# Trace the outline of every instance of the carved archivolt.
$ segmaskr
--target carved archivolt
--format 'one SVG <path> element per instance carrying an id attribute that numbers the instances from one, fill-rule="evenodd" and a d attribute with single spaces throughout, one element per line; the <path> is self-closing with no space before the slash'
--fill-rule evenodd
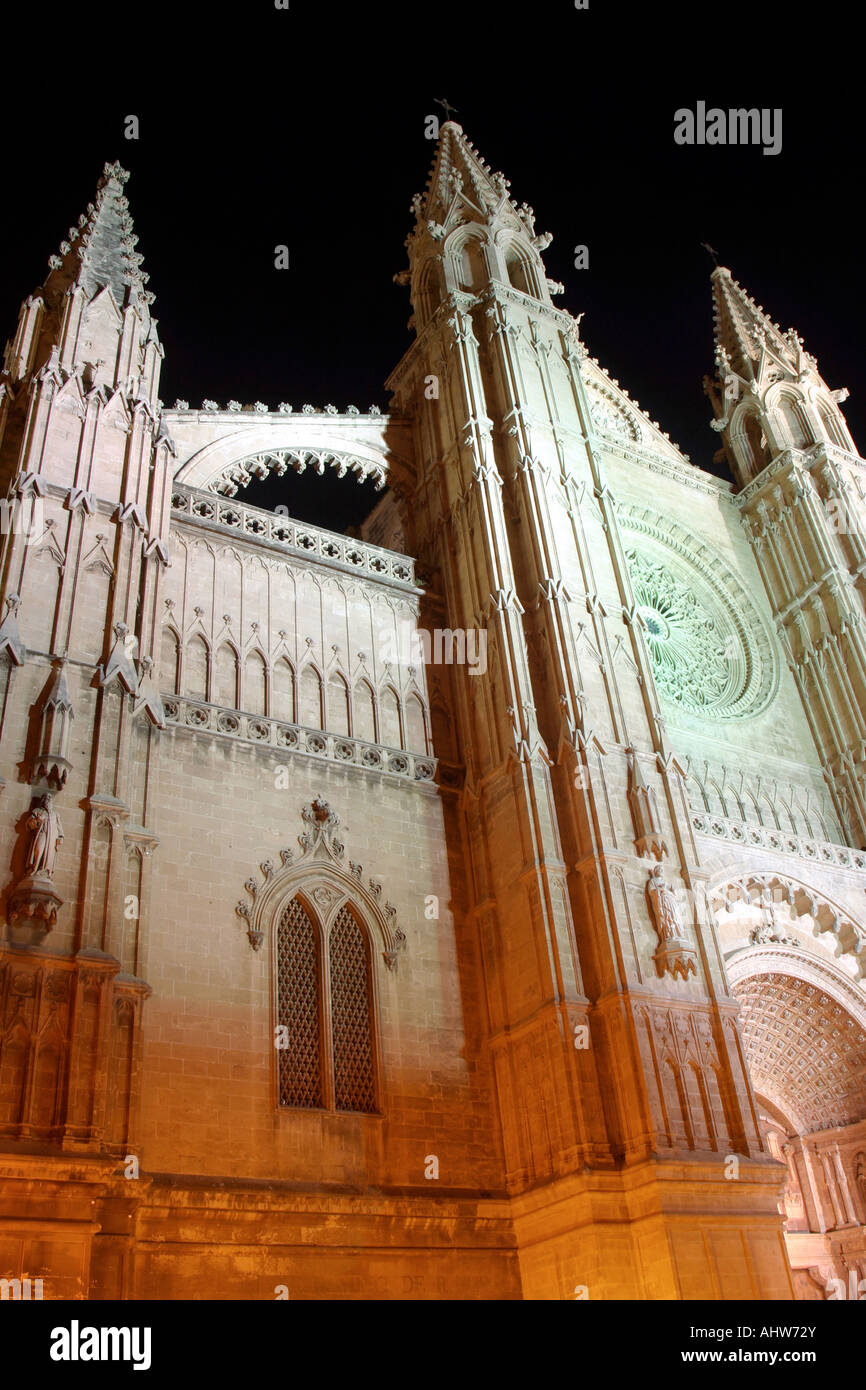
<path id="1" fill-rule="evenodd" d="M 371 877 L 365 884 L 362 865 L 344 859 L 345 850 L 337 835 L 341 820 L 326 801 L 318 797 L 300 811 L 306 829 L 297 839 L 302 851 L 299 858 L 291 847 L 280 850 L 280 868 L 268 859 L 259 865 L 263 881 L 254 873 L 243 884 L 250 899 L 237 902 L 236 913 L 247 923 L 247 934 L 253 950 L 258 951 L 274 919 L 279 905 L 299 890 L 316 902 L 326 925 L 348 902 L 381 935 L 384 961 L 389 970 L 396 970 L 399 952 L 406 946 L 406 935 L 396 924 L 397 909 L 384 897 L 382 883 Z"/>
<path id="2" fill-rule="evenodd" d="M 849 958 L 857 967 L 856 980 L 862 980 L 866 974 L 866 933 L 845 909 L 808 886 L 776 873 L 745 872 L 731 877 L 707 891 L 709 904 L 716 913 L 730 911 L 731 906 L 739 902 L 760 908 L 766 930 L 761 934 L 753 933 L 753 944 L 785 944 L 777 933 L 774 937 L 775 905 L 786 905 L 790 918 L 811 917 L 813 935 L 830 933 L 836 943 L 836 956 Z M 740 958 L 734 955 L 728 965 L 729 979 L 733 961 Z"/>

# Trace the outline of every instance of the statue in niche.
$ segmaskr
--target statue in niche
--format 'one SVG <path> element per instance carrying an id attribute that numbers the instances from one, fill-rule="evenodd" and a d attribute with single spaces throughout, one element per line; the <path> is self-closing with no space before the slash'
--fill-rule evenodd
<path id="1" fill-rule="evenodd" d="M 668 974 L 685 980 L 691 974 L 697 974 L 697 955 L 685 937 L 678 904 L 674 891 L 665 880 L 663 863 L 657 861 L 651 869 L 646 887 L 646 895 L 651 918 L 658 937 L 658 944 L 653 956 L 659 977 Z"/>
<path id="2" fill-rule="evenodd" d="M 652 867 L 647 888 L 647 892 L 655 926 L 660 943 L 682 939 L 682 927 L 679 914 L 679 909 L 674 892 L 664 879 L 663 863 L 659 862 Z"/>
<path id="3" fill-rule="evenodd" d="M 26 828 L 30 835 L 25 870 L 25 877 L 39 877 L 52 878 L 58 849 L 64 837 L 61 823 L 53 804 L 52 794 L 48 792 L 42 796 L 41 801 L 32 808 L 26 822 Z"/>

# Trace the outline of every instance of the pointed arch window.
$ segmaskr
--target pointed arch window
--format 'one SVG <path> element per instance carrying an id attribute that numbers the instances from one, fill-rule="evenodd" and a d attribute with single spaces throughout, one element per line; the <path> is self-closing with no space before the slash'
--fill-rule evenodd
<path id="1" fill-rule="evenodd" d="M 296 894 L 280 911 L 276 933 L 276 1018 L 283 1031 L 283 1044 L 275 1049 L 278 1072 L 278 1098 L 280 1107 L 372 1114 L 377 1112 L 377 1092 L 372 967 L 369 933 L 345 901 L 327 924 L 304 897 Z M 324 901 L 332 890 L 319 888 Z"/>

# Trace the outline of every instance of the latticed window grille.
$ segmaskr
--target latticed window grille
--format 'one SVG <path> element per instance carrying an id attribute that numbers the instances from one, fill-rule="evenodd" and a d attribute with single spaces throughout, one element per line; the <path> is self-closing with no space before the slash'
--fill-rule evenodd
<path id="1" fill-rule="evenodd" d="M 277 1021 L 286 1028 L 285 1046 L 277 1049 L 280 1106 L 311 1109 L 332 1108 L 343 1112 L 376 1113 L 376 1095 L 370 948 L 366 932 L 347 906 L 342 907 L 333 921 L 325 954 L 320 949 L 319 929 L 302 902 L 295 897 L 285 906 L 278 921 L 276 947 L 277 989 Z M 330 1051 L 322 1042 L 330 1039 Z"/>
<path id="2" fill-rule="evenodd" d="M 335 1109 L 369 1113 L 375 1110 L 375 1094 L 368 950 L 366 934 L 345 905 L 338 913 L 331 930 L 329 944 Z"/>
<path id="3" fill-rule="evenodd" d="M 320 956 L 317 931 L 300 901 L 294 897 L 283 911 L 278 925 L 276 957 L 278 976 L 277 1012 L 279 1024 L 286 1028 L 286 1046 L 277 1049 L 280 1105 L 302 1108 L 321 1108 L 324 1103 L 322 1078 Z"/>

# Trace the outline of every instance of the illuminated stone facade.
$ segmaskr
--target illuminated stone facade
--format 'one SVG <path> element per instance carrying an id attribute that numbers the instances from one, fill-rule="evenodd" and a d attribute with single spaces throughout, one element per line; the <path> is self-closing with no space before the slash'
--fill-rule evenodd
<path id="1" fill-rule="evenodd" d="M 3 549 L 0 714 L 6 939 L 0 950 L 0 1267 L 43 1280 L 46 1298 L 824 1298 L 849 1271 L 866 1278 L 866 1119 L 862 1083 L 866 708 L 864 471 L 833 393 L 794 334 L 782 334 L 722 268 L 714 272 L 718 373 L 706 385 L 735 485 L 695 468 L 590 355 L 545 272 L 533 214 L 448 122 L 407 243 L 415 341 L 390 378 L 391 411 L 159 401 L 161 346 L 118 166 L 107 166 L 95 201 L 52 258 L 46 283 L 25 301 L 0 380 L 0 480 L 10 499 Z M 375 479 L 384 497 L 356 539 L 258 509 L 238 495 L 253 478 L 294 469 Z M 450 661 L 432 640 L 419 662 L 399 636 L 407 629 L 448 635 Z"/>

